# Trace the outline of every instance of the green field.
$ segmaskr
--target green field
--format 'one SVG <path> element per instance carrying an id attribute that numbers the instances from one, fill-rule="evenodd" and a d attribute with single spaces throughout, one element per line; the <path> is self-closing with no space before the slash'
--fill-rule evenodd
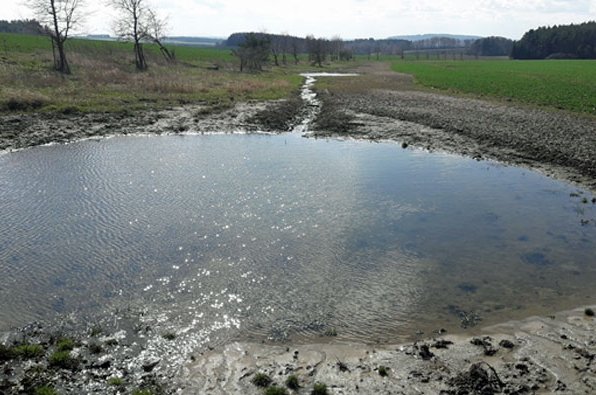
<path id="1" fill-rule="evenodd" d="M 47 37 L 12 34 L 0 34 L 0 111 L 4 112 L 17 110 L 94 112 L 99 111 L 124 111 L 147 108 L 155 108 L 190 103 L 212 103 L 220 107 L 221 102 L 277 99 L 287 97 L 296 92 L 302 81 L 299 72 L 305 69 L 306 65 L 271 68 L 261 73 L 239 73 L 237 61 L 228 49 L 181 46 L 168 46 L 176 55 L 177 63 L 169 64 L 164 60 L 156 45 L 145 44 L 149 71 L 140 73 L 135 70 L 132 44 L 122 42 L 69 39 L 66 46 L 67 56 L 72 69 L 72 75 L 64 76 L 52 70 L 51 42 Z M 213 65 L 219 65 L 219 70 L 212 70 Z"/>
<path id="2" fill-rule="evenodd" d="M 543 106 L 596 115 L 596 61 L 584 60 L 550 60 L 528 61 L 506 60 L 472 60 L 468 61 L 392 61 L 392 67 L 394 71 L 412 74 L 417 82 L 423 86 L 458 93 L 463 93 Z"/>

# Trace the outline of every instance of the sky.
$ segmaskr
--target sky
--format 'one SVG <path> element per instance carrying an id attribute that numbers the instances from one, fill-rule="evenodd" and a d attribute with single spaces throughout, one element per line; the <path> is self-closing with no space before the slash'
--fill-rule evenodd
<path id="1" fill-rule="evenodd" d="M 518 40 L 528 30 L 539 27 L 584 22 L 596 19 L 596 0 L 363 0 L 145 0 L 160 16 L 168 18 L 168 35 L 225 37 L 234 32 L 259 31 L 271 33 L 285 33 L 298 36 L 312 34 L 318 37 L 339 36 L 344 39 L 363 38 L 385 38 L 389 36 L 434 33 L 462 34 L 484 36 L 502 36 Z M 105 0 L 85 0 L 87 4 L 87 15 L 85 24 L 77 33 L 88 34 L 110 34 L 114 12 L 107 7 Z M 0 0 L 0 19 L 19 19 L 34 17 L 23 0 Z"/>

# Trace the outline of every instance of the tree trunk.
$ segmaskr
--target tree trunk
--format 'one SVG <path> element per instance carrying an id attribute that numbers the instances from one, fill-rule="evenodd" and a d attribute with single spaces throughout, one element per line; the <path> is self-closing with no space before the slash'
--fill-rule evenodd
<path id="1" fill-rule="evenodd" d="M 52 35 L 52 39 L 56 46 L 58 51 L 58 62 L 55 62 L 55 69 L 60 72 L 64 74 L 70 74 L 70 68 L 67 61 L 64 49 L 64 44 L 65 38 L 61 37 L 60 30 L 58 24 L 58 18 L 56 9 L 55 4 L 55 0 L 50 0 L 51 11 L 53 20 L 54 28 L 54 32 Z"/>
<path id="2" fill-rule="evenodd" d="M 134 45 L 135 58 L 135 62 L 136 68 L 139 71 L 145 71 L 147 68 L 146 60 L 145 59 L 143 50 L 142 45 L 139 41 L 136 41 Z"/>

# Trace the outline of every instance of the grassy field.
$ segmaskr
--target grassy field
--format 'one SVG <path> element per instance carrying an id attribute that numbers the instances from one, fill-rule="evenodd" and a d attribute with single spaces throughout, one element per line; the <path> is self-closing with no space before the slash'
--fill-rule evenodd
<path id="1" fill-rule="evenodd" d="M 272 68 L 262 73 L 239 73 L 237 62 L 228 49 L 180 46 L 168 47 L 176 52 L 177 63 L 173 65 L 165 62 L 155 45 L 146 45 L 146 55 L 150 69 L 144 73 L 135 72 L 131 43 L 74 39 L 67 41 L 67 54 L 72 70 L 72 75 L 62 76 L 52 70 L 52 57 L 50 40 L 46 37 L 9 34 L 0 34 L 0 112 L 19 110 L 86 112 L 95 111 L 128 111 L 137 109 L 162 107 L 187 103 L 218 103 L 234 101 L 279 99 L 290 96 L 298 89 L 302 81 L 298 73 L 306 69 L 307 65 Z M 218 64 L 219 70 L 209 69 Z"/>
<path id="2" fill-rule="evenodd" d="M 455 92 L 485 96 L 525 103 L 551 107 L 596 115 L 596 61 L 569 60 L 520 61 L 508 60 L 475 60 L 470 61 L 392 61 L 392 70 L 414 75 L 416 82 L 424 86 Z"/>

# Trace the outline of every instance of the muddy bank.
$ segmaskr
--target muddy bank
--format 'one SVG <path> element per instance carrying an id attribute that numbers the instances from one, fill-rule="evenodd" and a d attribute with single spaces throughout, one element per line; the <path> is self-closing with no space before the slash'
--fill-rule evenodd
<path id="1" fill-rule="evenodd" d="M 32 113 L 0 115 L 0 150 L 18 149 L 50 143 L 62 143 L 85 138 L 106 136 L 120 134 L 161 134 L 258 132 L 285 131 L 290 129 L 298 116 L 301 108 L 297 99 L 263 102 L 230 103 L 206 105 L 190 105 L 164 110 L 112 113 L 67 114 L 57 113 Z M 273 118 L 271 114 L 279 114 Z"/>
<path id="2" fill-rule="evenodd" d="M 596 392 L 596 320 L 585 313 L 583 308 L 546 317 L 533 317 L 484 329 L 485 335 L 475 337 L 439 335 L 435 338 L 408 344 L 375 346 L 356 344 L 267 345 L 248 343 L 234 343 L 204 354 L 187 368 L 188 386 L 182 393 L 237 394 L 259 394 L 264 391 L 253 383 L 256 373 L 263 373 L 270 377 L 273 385 L 284 386 L 289 376 L 297 376 L 300 388 L 290 393 L 309 394 L 315 383 L 325 383 L 330 394 L 365 394 L 380 393 L 403 394 L 438 393 L 446 394 L 493 393 L 525 394 L 540 393 L 587 394 Z"/>
<path id="3" fill-rule="evenodd" d="M 362 76 L 349 79 L 327 79 L 319 90 L 323 106 L 314 136 L 347 136 L 371 140 L 384 139 L 400 141 L 406 144 L 431 150 L 443 150 L 478 158 L 489 158 L 517 165 L 523 165 L 538 169 L 552 176 L 581 184 L 591 189 L 596 190 L 596 121 L 593 117 L 573 114 L 561 111 L 523 107 L 471 98 L 450 96 L 416 88 L 409 76 L 389 72 L 380 65 L 359 70 Z"/>

